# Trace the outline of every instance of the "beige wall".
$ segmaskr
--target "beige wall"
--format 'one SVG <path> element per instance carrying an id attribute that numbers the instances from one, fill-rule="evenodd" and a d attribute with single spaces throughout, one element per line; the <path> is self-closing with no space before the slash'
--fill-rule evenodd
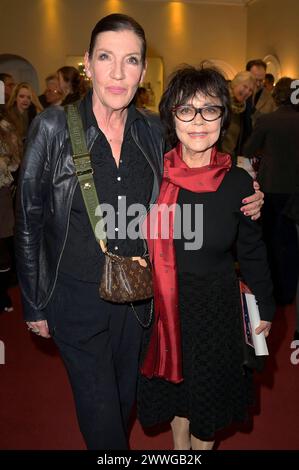
<path id="1" fill-rule="evenodd" d="M 1 17 L 0 40 L 0 53 L 17 54 L 27 59 L 37 69 L 42 89 L 44 77 L 66 63 L 66 55 L 82 55 L 88 45 L 91 29 L 102 16 L 114 12 L 120 12 L 130 14 L 143 25 L 148 39 L 149 47 L 149 55 L 162 57 L 165 65 L 165 75 L 167 76 L 177 64 L 185 62 L 195 64 L 206 58 L 222 60 L 229 63 L 238 71 L 243 67 L 246 54 L 246 29 L 247 13 L 246 8 L 235 6 L 216 6 L 174 3 L 136 1 L 98 0 L 0 0 Z"/>
<path id="2" fill-rule="evenodd" d="M 248 11 L 247 51 L 247 58 L 262 58 L 269 54 L 276 55 L 280 62 L 282 75 L 287 75 L 293 77 L 299 77 L 299 55 L 298 51 L 299 45 L 299 0 L 258 0 L 249 6 Z"/>

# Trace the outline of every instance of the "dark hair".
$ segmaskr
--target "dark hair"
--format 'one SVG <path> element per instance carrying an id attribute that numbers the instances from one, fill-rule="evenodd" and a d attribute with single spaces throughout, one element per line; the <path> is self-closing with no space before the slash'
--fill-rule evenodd
<path id="1" fill-rule="evenodd" d="M 3 72 L 4 73 L 0 73 L 0 81 L 6 82 L 4 81 L 8 78 L 12 78 L 14 77 L 10 74 Z"/>
<path id="2" fill-rule="evenodd" d="M 0 106 L 0 122 L 3 119 L 7 118 L 8 115 L 7 110 L 5 106 Z M 2 80 L 1 77 L 0 80 Z"/>
<path id="3" fill-rule="evenodd" d="M 263 60 L 259 59 L 255 59 L 248 61 L 246 65 L 246 71 L 250 71 L 253 66 L 262 67 L 263 67 L 265 71 L 267 69 L 267 65 Z"/>
<path id="4" fill-rule="evenodd" d="M 189 99 L 194 97 L 198 92 L 206 96 L 216 97 L 220 99 L 221 103 L 224 107 L 224 114 L 222 118 L 222 123 L 221 127 L 222 131 L 228 128 L 230 120 L 230 98 L 227 81 L 217 68 L 205 67 L 203 63 L 200 67 L 196 68 L 189 65 L 184 65 L 171 75 L 167 88 L 163 94 L 160 103 L 159 108 L 161 120 L 165 127 L 166 133 L 166 138 L 169 144 L 173 147 L 177 144 L 178 140 L 175 130 L 174 116 L 172 110 L 175 106 L 186 103 Z"/>
<path id="5" fill-rule="evenodd" d="M 266 73 L 265 78 L 266 81 L 267 79 L 269 83 L 274 84 L 275 80 L 275 79 L 274 75 L 270 73 Z"/>
<path id="6" fill-rule="evenodd" d="M 92 32 L 90 41 L 89 50 L 89 56 L 92 56 L 94 49 L 97 37 L 101 32 L 116 31 L 114 32 L 128 30 L 134 32 L 138 36 L 141 41 L 141 57 L 143 64 L 145 63 L 146 51 L 146 40 L 144 31 L 141 25 L 135 20 L 131 17 L 123 14 L 114 13 L 116 14 L 111 14 L 101 19 L 95 26 Z"/>
<path id="7" fill-rule="evenodd" d="M 73 94 L 77 94 L 77 93 L 81 96 L 82 96 L 86 93 L 86 89 L 83 78 L 75 67 L 71 66 L 64 66 L 57 70 L 57 74 L 61 72 L 62 78 L 63 76 L 64 81 L 71 84 L 71 93 Z"/>
<path id="8" fill-rule="evenodd" d="M 293 79 L 289 77 L 282 77 L 277 83 L 273 91 L 272 95 L 275 102 L 277 106 L 285 105 L 286 104 L 291 104 L 291 95 L 294 90 L 291 86 Z"/>

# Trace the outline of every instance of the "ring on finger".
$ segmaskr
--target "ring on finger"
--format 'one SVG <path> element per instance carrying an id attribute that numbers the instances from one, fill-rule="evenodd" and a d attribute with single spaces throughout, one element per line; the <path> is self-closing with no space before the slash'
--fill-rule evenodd
<path id="1" fill-rule="evenodd" d="M 28 329 L 29 331 L 38 335 L 40 334 L 40 331 L 37 329 L 31 328 L 33 327 L 28 327 Z"/>

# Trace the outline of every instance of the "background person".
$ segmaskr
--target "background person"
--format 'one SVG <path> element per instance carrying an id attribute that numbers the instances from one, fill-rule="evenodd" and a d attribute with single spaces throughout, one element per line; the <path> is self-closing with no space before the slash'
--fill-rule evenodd
<path id="1" fill-rule="evenodd" d="M 272 93 L 275 85 L 275 79 L 274 75 L 270 73 L 266 73 L 265 75 L 264 86 L 270 93 Z"/>
<path id="2" fill-rule="evenodd" d="M 8 292 L 10 281 L 11 270 L 14 263 L 12 246 L 12 239 L 14 232 L 14 220 L 15 222 L 13 203 L 13 193 L 14 179 L 13 175 L 19 167 L 21 152 L 21 144 L 15 131 L 12 124 L 9 122 L 6 111 L 0 108 L 0 312 L 6 311 L 8 312 L 13 310 L 12 302 Z"/>
<path id="3" fill-rule="evenodd" d="M 273 92 L 273 97 L 278 108 L 275 112 L 260 116 L 253 131 L 252 135 L 245 147 L 245 155 L 251 157 L 257 154 L 261 157 L 257 178 L 265 192 L 265 202 L 262 219 L 264 236 L 267 247 L 269 260 L 274 286 L 274 292 L 277 302 L 282 305 L 293 302 L 296 292 L 299 269 L 299 254 L 298 247 L 299 239 L 297 239 L 299 216 L 293 220 L 288 217 L 285 212 L 286 208 L 299 192 L 299 117 L 298 106 L 292 104 L 291 97 L 293 90 L 291 86 L 293 79 L 289 77 L 283 77 L 277 83 Z M 297 298 L 297 313 L 299 318 L 299 307 Z M 297 215 L 299 210 L 297 197 Z M 296 326 L 299 331 L 299 319 Z"/>
<path id="4" fill-rule="evenodd" d="M 228 85 L 230 95 L 231 117 L 228 129 L 225 131 L 224 135 L 221 139 L 221 143 L 220 147 L 222 151 L 231 155 L 235 161 L 240 154 L 241 156 L 241 146 L 244 123 L 244 113 L 246 106 L 246 101 L 252 94 L 255 88 L 255 80 L 249 71 L 243 71 L 238 73 Z"/>
<path id="5" fill-rule="evenodd" d="M 251 135 L 253 127 L 254 127 L 257 119 L 261 114 L 272 112 L 276 109 L 275 103 L 271 94 L 264 86 L 264 84 L 266 73 L 267 65 L 262 59 L 252 59 L 246 63 L 246 70 L 250 72 L 255 78 L 255 89 L 253 95 L 246 100 L 246 108 L 244 112 L 244 126 L 241 145 L 242 151 L 242 155 L 244 154 L 243 149 L 246 142 Z"/>
<path id="6" fill-rule="evenodd" d="M 15 86 L 15 81 L 12 75 L 4 72 L 3 72 L 1 73 L 0 74 L 0 82 L 1 80 L 4 84 L 4 90 L 5 95 L 4 97 L 5 101 L 5 105 L 7 103 L 9 99 L 13 89 Z"/>
<path id="7" fill-rule="evenodd" d="M 7 104 L 7 109 L 9 118 L 13 123 L 20 137 L 23 141 L 26 139 L 27 133 L 30 125 L 35 116 L 43 110 L 41 105 L 36 94 L 30 84 L 26 82 L 20 82 L 14 89 L 11 95 Z"/>
<path id="8" fill-rule="evenodd" d="M 57 74 L 59 86 L 59 90 L 63 97 L 62 102 L 62 106 L 73 103 L 83 98 L 87 91 L 84 81 L 79 72 L 75 67 L 71 66 L 64 66 L 57 70 Z"/>
<path id="9" fill-rule="evenodd" d="M 43 94 L 39 96 L 39 100 L 42 105 L 44 109 L 49 106 L 52 105 L 58 105 L 62 103 L 63 95 L 62 91 L 60 89 L 58 79 L 56 74 L 51 74 L 45 79 L 46 85 L 46 86 L 45 90 Z"/>
<path id="10" fill-rule="evenodd" d="M 135 97 L 135 106 L 138 108 L 142 109 L 146 109 L 148 104 L 149 104 L 149 95 L 147 89 L 144 87 L 138 87 Z"/>

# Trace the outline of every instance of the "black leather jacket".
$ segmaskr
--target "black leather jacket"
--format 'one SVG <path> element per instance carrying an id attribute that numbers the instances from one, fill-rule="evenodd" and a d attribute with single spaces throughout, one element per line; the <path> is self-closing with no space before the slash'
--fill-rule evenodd
<path id="1" fill-rule="evenodd" d="M 37 321 L 46 319 L 44 310 L 49 301 L 54 290 L 61 258 L 67 237 L 70 213 L 74 191 L 78 181 L 76 175 L 72 158 L 70 142 L 65 113 L 63 107 L 49 107 L 34 120 L 30 129 L 25 155 L 22 164 L 19 183 L 16 222 L 16 255 L 19 281 L 23 296 L 24 314 L 26 321 Z M 154 203 L 158 195 L 163 169 L 164 142 L 160 122 L 156 115 L 141 114 L 142 119 L 138 119 L 133 122 L 131 128 L 132 137 L 153 169 L 154 175 L 154 183 L 150 203 Z M 91 126 L 85 130 L 87 146 L 90 151 L 97 136 L 97 129 Z M 88 101 L 84 98 L 80 104 L 80 112 L 83 117 Z"/>

